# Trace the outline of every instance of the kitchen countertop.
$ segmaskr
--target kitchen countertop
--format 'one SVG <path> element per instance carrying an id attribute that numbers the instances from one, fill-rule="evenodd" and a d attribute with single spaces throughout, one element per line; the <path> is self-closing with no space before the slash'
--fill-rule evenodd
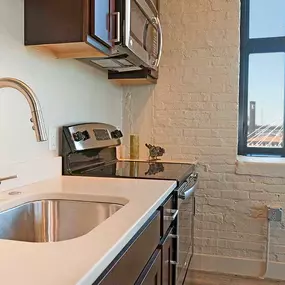
<path id="1" fill-rule="evenodd" d="M 84 236 L 69 240 L 52 243 L 33 243 L 4 240 L 0 240 L 0 268 L 1 284 L 14 285 L 18 284 L 25 285 L 39 284 L 44 285 L 71 285 L 76 284 L 83 285 L 92 284 L 103 271 L 167 197 L 176 186 L 176 181 L 165 181 L 130 179 L 99 178 L 87 177 L 67 177 L 61 177 L 36 183 L 24 187 L 13 189 L 22 193 L 14 196 L 8 195 L 11 190 L 0 193 L 0 212 L 26 202 L 42 199 L 64 199 L 83 200 L 124 204 L 125 206 Z"/>

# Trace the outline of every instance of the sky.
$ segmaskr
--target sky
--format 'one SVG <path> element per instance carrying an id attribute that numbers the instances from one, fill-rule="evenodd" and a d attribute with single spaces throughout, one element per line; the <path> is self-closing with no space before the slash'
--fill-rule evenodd
<path id="1" fill-rule="evenodd" d="M 266 54 L 251 54 L 249 60 L 249 101 L 256 101 L 256 124 L 269 124 L 274 122 L 283 120 L 285 75 L 285 53 L 268 53 Z M 279 36 L 285 36 L 285 0 L 250 0 L 250 26 L 249 34 L 250 38 L 274 37 Z"/>

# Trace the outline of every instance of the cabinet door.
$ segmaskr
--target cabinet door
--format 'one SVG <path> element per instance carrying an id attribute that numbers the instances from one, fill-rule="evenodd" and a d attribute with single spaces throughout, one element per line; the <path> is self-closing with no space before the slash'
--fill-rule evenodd
<path id="1" fill-rule="evenodd" d="M 115 4 L 115 0 L 91 0 L 91 20 L 90 24 L 91 30 L 91 35 L 96 39 L 108 46 L 113 46 L 112 40 L 114 32 L 115 24 L 114 20 Z"/>
<path id="2" fill-rule="evenodd" d="M 148 263 L 138 279 L 135 284 L 136 285 L 161 285 L 161 261 L 162 263 L 161 256 L 161 250 L 157 249 Z"/>
<path id="3" fill-rule="evenodd" d="M 161 211 L 161 214 L 163 218 L 162 221 L 162 236 L 165 236 L 170 227 L 176 219 L 177 216 L 179 212 L 177 206 L 175 202 L 175 197 L 176 196 L 172 195 L 168 198 L 168 200 L 164 202 L 164 204 L 160 207 Z"/>
<path id="4" fill-rule="evenodd" d="M 142 274 L 150 263 L 150 260 L 153 260 L 154 254 L 160 241 L 160 213 L 158 210 L 150 219 L 145 225 L 136 237 L 127 245 L 113 262 L 109 266 L 102 274 L 92 285 L 133 285 L 141 276 L 145 277 L 146 273 Z"/>
<path id="5" fill-rule="evenodd" d="M 174 280 L 175 276 L 174 272 L 176 267 L 174 259 L 174 254 L 175 256 L 174 249 L 174 241 L 175 240 L 170 237 L 168 237 L 165 241 L 162 246 L 162 285 L 173 285 L 175 284 Z"/>

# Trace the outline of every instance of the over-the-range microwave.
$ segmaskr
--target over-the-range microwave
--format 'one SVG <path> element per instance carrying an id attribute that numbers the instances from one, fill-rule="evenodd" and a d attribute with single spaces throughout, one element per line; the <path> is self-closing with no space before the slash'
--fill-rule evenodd
<path id="1" fill-rule="evenodd" d="M 107 20 L 109 27 L 110 45 L 111 54 L 105 57 L 83 59 L 85 61 L 89 61 L 90 64 L 94 64 L 104 69 L 117 72 L 124 72 L 141 70 L 147 68 L 156 77 L 157 72 L 160 61 L 162 50 L 162 30 L 159 18 L 158 10 L 155 4 L 152 0 L 110 0 L 108 4 L 114 12 L 110 14 Z"/>

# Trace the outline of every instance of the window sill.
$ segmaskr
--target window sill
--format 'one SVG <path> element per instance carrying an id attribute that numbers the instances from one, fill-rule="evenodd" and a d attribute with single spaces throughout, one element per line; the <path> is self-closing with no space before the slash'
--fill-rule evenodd
<path id="1" fill-rule="evenodd" d="M 274 177 L 285 178 L 285 158 L 281 158 L 257 157 L 253 157 L 239 156 L 237 157 L 236 166 L 236 174 L 247 175 L 254 175 L 261 176 Z"/>

